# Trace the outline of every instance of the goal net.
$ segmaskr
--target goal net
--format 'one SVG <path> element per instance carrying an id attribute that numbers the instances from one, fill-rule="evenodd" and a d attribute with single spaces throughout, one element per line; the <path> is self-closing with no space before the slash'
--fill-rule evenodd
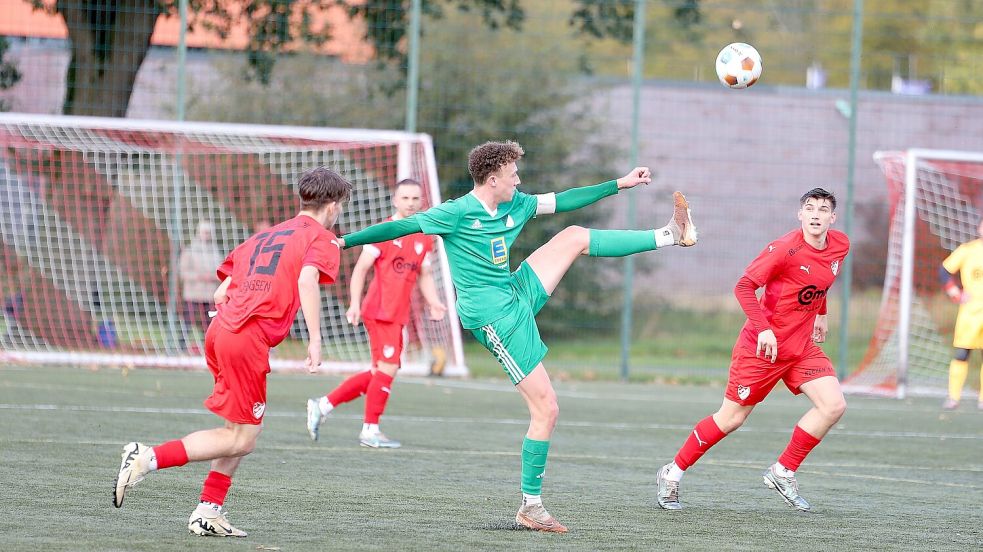
<path id="1" fill-rule="evenodd" d="M 181 275 L 181 253 L 193 243 L 221 257 L 259 228 L 294 216 L 299 208 L 295 184 L 302 172 L 321 164 L 334 169 L 354 183 L 353 195 L 334 229 L 340 236 L 391 216 L 390 191 L 400 178 L 413 177 L 422 183 L 427 204 L 441 202 L 430 136 L 403 132 L 170 122 L 0 114 L 0 295 L 4 304 L 0 321 L 0 360 L 93 365 L 203 367 L 203 330 L 209 320 L 186 303 Z M 366 368 L 371 358 L 364 326 L 353 327 L 346 322 L 349 279 L 358 249 L 343 252 L 338 283 L 322 288 L 323 369 L 348 372 Z M 445 375 L 466 375 L 459 325 L 452 307 L 444 321 L 431 321 L 415 296 L 402 364 L 407 373 L 429 374 L 432 362 L 446 361 Z M 289 336 L 270 356 L 273 369 L 300 368 L 306 354 L 304 320 L 299 313 Z M 448 267 L 439 239 L 433 265 L 436 285 L 448 305 L 454 305 Z M 203 285 L 218 286 L 214 277 Z"/>
<path id="2" fill-rule="evenodd" d="M 908 394 L 944 396 L 947 387 L 948 367 L 952 354 L 952 335 L 957 309 L 942 292 L 941 263 L 958 245 L 979 238 L 978 228 L 983 212 L 983 153 L 912 149 L 904 152 L 877 152 L 874 157 L 886 177 L 890 207 L 890 229 L 886 272 L 878 321 L 867 352 L 859 368 L 845 382 L 846 390 L 888 395 L 903 398 Z"/>

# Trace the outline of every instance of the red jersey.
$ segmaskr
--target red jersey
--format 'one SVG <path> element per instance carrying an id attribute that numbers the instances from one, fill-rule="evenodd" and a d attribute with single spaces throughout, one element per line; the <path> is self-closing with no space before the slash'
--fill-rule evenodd
<path id="1" fill-rule="evenodd" d="M 376 256 L 374 264 L 374 278 L 370 284 L 362 305 L 361 318 L 407 325 L 409 319 L 410 297 L 424 263 L 428 262 L 427 256 L 434 248 L 433 237 L 420 233 L 415 233 L 390 241 L 363 246 Z"/>
<path id="2" fill-rule="evenodd" d="M 336 236 L 307 215 L 299 215 L 251 237 L 234 249 L 216 271 L 220 281 L 231 275 L 232 281 L 227 291 L 228 301 L 219 307 L 218 321 L 230 331 L 237 332 L 250 320 L 255 318 L 270 341 L 270 347 L 275 346 L 286 337 L 300 307 L 298 279 L 303 266 L 315 266 L 320 272 L 319 283 L 333 283 L 338 275 L 340 250 Z"/>
<path id="3" fill-rule="evenodd" d="M 806 242 L 801 228 L 792 231 L 769 244 L 745 270 L 745 276 L 758 286 L 766 288 L 758 303 L 777 339 L 779 360 L 800 356 L 811 341 L 816 314 L 825 313 L 826 296 L 849 251 L 849 240 L 845 233 L 830 229 L 827 234 L 827 247 L 819 251 Z M 752 351 L 756 350 L 758 333 L 749 320 L 744 326 L 738 339 L 738 344 Z"/>

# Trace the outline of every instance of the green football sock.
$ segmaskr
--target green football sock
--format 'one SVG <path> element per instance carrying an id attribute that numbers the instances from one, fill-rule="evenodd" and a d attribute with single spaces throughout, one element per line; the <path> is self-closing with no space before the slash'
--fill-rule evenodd
<path id="1" fill-rule="evenodd" d="M 535 440 L 525 437 L 523 441 L 521 456 L 521 489 L 524 494 L 537 496 L 541 494 L 543 480 L 549 447 L 549 441 L 543 441 Z"/>
<path id="2" fill-rule="evenodd" d="M 656 249 L 655 232 L 651 230 L 603 230 L 589 229 L 590 238 L 589 255 L 597 257 L 620 257 Z"/>

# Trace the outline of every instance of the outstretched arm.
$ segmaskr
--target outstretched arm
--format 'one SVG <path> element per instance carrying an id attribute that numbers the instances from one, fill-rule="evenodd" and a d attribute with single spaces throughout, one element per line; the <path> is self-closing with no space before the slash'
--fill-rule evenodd
<path id="1" fill-rule="evenodd" d="M 604 198 L 618 193 L 620 189 L 631 188 L 640 184 L 648 184 L 651 180 L 651 171 L 646 167 L 637 167 L 626 175 L 616 180 L 609 181 L 594 185 L 569 189 L 555 194 L 542 194 L 536 197 L 540 202 L 540 206 L 537 210 L 537 214 L 547 214 L 555 212 L 566 212 L 582 208 L 592 204 Z"/>
<path id="2" fill-rule="evenodd" d="M 378 243 L 387 241 L 411 234 L 418 233 L 422 231 L 419 220 L 415 216 L 411 216 L 407 218 L 393 221 L 382 222 L 343 236 L 342 240 L 344 248 L 348 248 L 369 243 Z"/>

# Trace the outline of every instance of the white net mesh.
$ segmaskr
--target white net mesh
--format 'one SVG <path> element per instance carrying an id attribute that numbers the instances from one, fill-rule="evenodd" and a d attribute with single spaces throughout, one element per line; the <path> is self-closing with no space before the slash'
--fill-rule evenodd
<path id="1" fill-rule="evenodd" d="M 185 303 L 179 271 L 180 251 L 195 240 L 202 222 L 211 223 L 214 249 L 222 256 L 266 223 L 276 223 L 297 214 L 296 182 L 303 171 L 324 164 L 355 183 L 352 197 L 335 229 L 340 236 L 391 216 L 390 190 L 400 178 L 413 177 L 422 183 L 428 205 L 440 202 L 431 144 L 427 136 L 405 133 L 232 125 L 176 124 L 126 120 L 0 115 L 0 293 L 3 297 L 3 315 L 0 319 L 0 355 L 6 360 L 126 364 L 204 366 L 200 355 L 204 324 Z M 348 370 L 364 368 L 370 358 L 365 329 L 348 325 L 344 315 L 348 302 L 348 279 L 358 251 L 344 251 L 338 284 L 324 288 L 322 324 L 327 368 Z M 434 356 L 448 359 L 447 375 L 465 374 L 456 317 L 437 322 L 426 320 L 415 297 L 403 360 L 407 372 L 427 372 Z M 299 367 L 304 354 L 302 316 L 298 316 L 289 338 L 273 352 L 273 368 Z M 434 273 L 439 292 L 450 302 L 450 279 L 439 242 Z"/>
<path id="2" fill-rule="evenodd" d="M 959 245 L 980 237 L 977 230 L 983 213 L 983 153 L 926 152 L 915 158 L 914 252 L 908 340 L 907 392 L 914 394 L 942 395 L 946 392 L 949 360 L 952 354 L 952 335 L 957 307 L 949 302 L 942 291 L 940 273 L 942 260 Z M 899 332 L 905 209 L 906 195 L 906 164 L 909 157 L 903 152 L 880 152 L 874 156 L 886 176 L 889 191 L 891 217 L 887 264 L 879 318 L 867 353 L 859 369 L 846 380 L 847 390 L 896 395 L 901 360 Z"/>

